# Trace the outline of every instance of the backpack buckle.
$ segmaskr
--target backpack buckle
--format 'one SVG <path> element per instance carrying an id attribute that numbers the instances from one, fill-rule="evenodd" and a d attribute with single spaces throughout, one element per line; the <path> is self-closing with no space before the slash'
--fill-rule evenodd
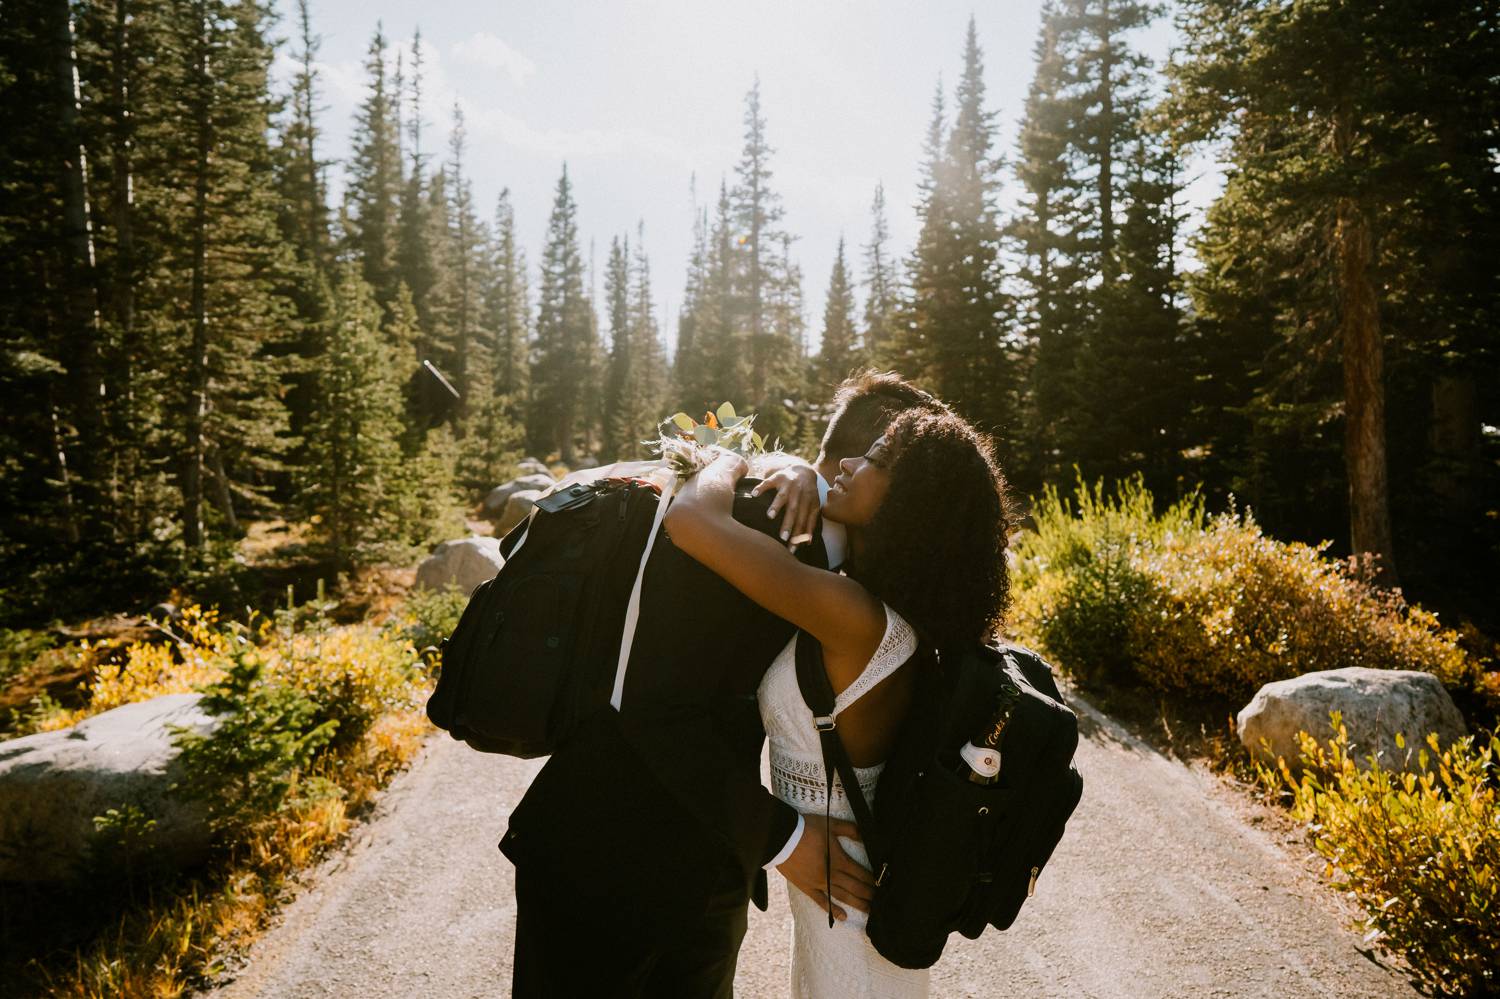
<path id="1" fill-rule="evenodd" d="M 831 714 L 826 716 L 818 716 L 814 718 L 814 724 L 815 730 L 821 733 L 824 732 L 833 731 L 836 727 L 836 721 Z"/>

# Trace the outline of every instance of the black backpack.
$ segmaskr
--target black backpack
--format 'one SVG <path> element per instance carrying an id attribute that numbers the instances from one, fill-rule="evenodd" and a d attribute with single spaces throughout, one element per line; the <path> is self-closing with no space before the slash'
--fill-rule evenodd
<path id="1" fill-rule="evenodd" d="M 426 709 L 431 722 L 477 750 L 526 758 L 549 755 L 586 718 L 608 705 L 619 708 L 639 610 L 642 584 L 671 496 L 661 496 L 658 485 L 639 479 L 613 478 L 568 486 L 539 499 L 532 514 L 500 542 L 505 562 L 496 576 L 475 588 L 454 632 L 441 646 L 441 672 Z M 774 494 L 749 497 L 760 480 L 747 476 L 736 485 L 735 518 L 773 537 L 780 523 L 764 516 Z"/>
<path id="2" fill-rule="evenodd" d="M 1063 703 L 1049 664 L 1028 649 L 1007 644 L 939 655 L 920 648 L 927 661 L 908 665 L 921 670 L 913 703 L 879 779 L 873 804 L 865 801 L 835 726 L 826 723 L 818 729 L 831 793 L 833 773 L 839 774 L 878 880 L 866 931 L 877 951 L 896 966 L 928 968 L 938 960 L 952 931 L 976 939 L 987 925 L 1003 930 L 1012 924 L 1058 842 L 1082 794 L 1082 779 L 1073 762 L 1078 740 L 1077 717 Z M 958 749 L 986 726 L 1002 684 L 1009 682 L 1021 691 L 1001 746 L 1003 763 L 998 784 L 976 785 L 959 772 Z M 818 641 L 802 632 L 798 637 L 796 672 L 802 695 L 816 719 L 831 717 L 834 701 Z"/>
<path id="3" fill-rule="evenodd" d="M 659 527 L 666 505 L 653 484 L 637 479 L 610 479 L 576 484 L 541 498 L 530 516 L 502 539 L 500 552 L 507 560 L 496 576 L 475 588 L 453 634 L 441 645 L 441 672 L 426 709 L 431 722 L 477 750 L 526 758 L 547 755 L 586 716 L 606 705 L 623 674 L 621 650 L 624 626 L 649 550 L 647 542 Z"/>

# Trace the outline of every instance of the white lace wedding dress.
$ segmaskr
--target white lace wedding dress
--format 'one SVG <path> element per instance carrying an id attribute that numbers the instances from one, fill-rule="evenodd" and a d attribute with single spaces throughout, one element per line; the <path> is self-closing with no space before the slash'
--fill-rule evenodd
<path id="1" fill-rule="evenodd" d="M 798 889 L 788 885 L 793 921 L 791 992 L 793 999 L 856 999 L 860 997 L 919 999 L 928 995 L 928 971 L 903 969 L 881 958 L 865 934 L 866 913 L 843 904 L 849 918 L 829 928 L 825 910 Z M 772 788 L 778 797 L 803 813 L 824 814 L 828 785 L 812 713 L 803 700 L 796 679 L 794 638 L 770 666 L 758 690 L 760 712 L 770 743 Z M 876 652 L 859 677 L 835 699 L 835 717 L 909 659 L 918 645 L 910 625 L 887 605 L 885 634 Z M 854 815 L 837 777 L 829 812 L 833 818 L 853 821 Z M 855 769 L 865 799 L 871 800 L 883 764 Z M 859 842 L 839 838 L 847 854 L 868 867 L 868 858 Z"/>

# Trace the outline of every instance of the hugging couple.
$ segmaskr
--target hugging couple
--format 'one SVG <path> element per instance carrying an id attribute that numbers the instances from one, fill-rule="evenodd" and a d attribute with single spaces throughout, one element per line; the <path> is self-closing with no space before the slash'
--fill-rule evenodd
<path id="1" fill-rule="evenodd" d="M 1005 557 L 1008 511 L 1003 480 L 986 442 L 947 406 L 893 374 L 867 372 L 843 382 L 815 465 L 785 461 L 748 494 L 735 488 L 748 471 L 745 460 L 727 451 L 691 478 L 672 501 L 642 582 L 638 620 L 619 711 L 602 711 L 554 752 L 512 814 L 501 848 L 515 865 L 517 905 L 513 987 L 515 997 L 730 997 L 750 899 L 766 908 L 768 870 L 776 869 L 787 882 L 793 918 L 790 994 L 811 999 L 927 995 L 928 972 L 897 967 L 880 956 L 864 934 L 865 915 L 876 887 L 840 784 L 829 797 L 813 715 L 799 692 L 793 652 L 798 628 L 819 640 L 835 700 L 835 723 L 869 800 L 933 648 L 973 646 L 994 634 L 1007 594 Z M 760 750 L 769 738 L 772 790 L 760 784 Z M 619 464 L 590 475 L 631 475 L 638 469 Z"/>

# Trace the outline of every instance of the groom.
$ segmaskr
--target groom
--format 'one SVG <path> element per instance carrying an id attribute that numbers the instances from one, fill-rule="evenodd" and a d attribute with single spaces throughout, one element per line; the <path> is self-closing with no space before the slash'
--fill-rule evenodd
<path id="1" fill-rule="evenodd" d="M 517 919 L 513 995 L 519 997 L 599 996 L 716 997 L 732 995 L 737 953 L 746 928 L 746 901 L 766 907 L 766 870 L 776 866 L 789 882 L 826 904 L 824 817 L 798 814 L 759 783 L 762 732 L 755 695 L 762 676 L 794 631 L 672 545 L 665 534 L 658 540 L 643 581 L 639 618 L 620 711 L 602 710 L 552 755 L 514 811 L 500 848 L 516 867 Z M 934 400 L 893 374 L 865 373 L 841 384 L 813 474 L 821 501 L 843 458 L 861 455 L 899 412 Z M 871 874 L 844 854 L 836 836 L 858 837 L 853 824 L 832 822 L 832 901 L 867 908 L 873 889 Z M 838 568 L 844 556 L 842 526 L 821 522 L 797 557 L 820 567 Z M 736 499 L 735 517 L 774 532 L 768 496 Z"/>

